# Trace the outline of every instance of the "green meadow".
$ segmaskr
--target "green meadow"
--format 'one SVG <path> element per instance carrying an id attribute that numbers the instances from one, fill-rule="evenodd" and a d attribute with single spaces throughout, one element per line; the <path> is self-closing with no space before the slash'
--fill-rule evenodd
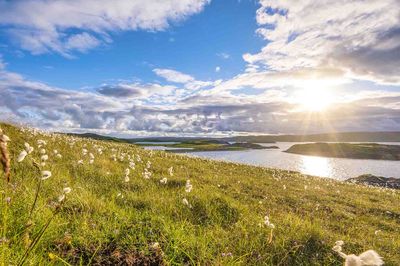
<path id="1" fill-rule="evenodd" d="M 7 146 L 10 159 L 10 182 L 2 178 L 0 190 L 0 260 L 3 265 L 231 265 L 343 265 L 343 260 L 332 249 L 336 241 L 344 240 L 343 251 L 347 254 L 358 254 L 372 248 L 380 254 L 387 265 L 400 265 L 400 193 L 396 190 L 364 186 L 304 175 L 299 173 L 196 158 L 162 151 L 147 151 L 137 145 L 40 132 L 36 130 L 0 124 L 1 129 L 10 139 Z M 34 149 L 21 162 L 17 161 L 22 151 L 27 149 L 25 142 Z M 51 176 L 47 178 L 42 171 L 51 171 Z"/>

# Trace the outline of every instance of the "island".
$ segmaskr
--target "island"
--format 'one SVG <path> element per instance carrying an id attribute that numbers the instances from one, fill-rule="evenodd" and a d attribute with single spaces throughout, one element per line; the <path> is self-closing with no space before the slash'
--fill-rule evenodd
<path id="1" fill-rule="evenodd" d="M 179 142 L 180 143 L 162 144 L 163 146 L 175 149 L 167 151 L 172 152 L 184 152 L 205 151 L 230 151 L 235 150 L 258 149 L 279 149 L 279 146 L 263 146 L 258 144 L 246 142 L 234 142 L 234 143 L 222 140 L 210 139 L 204 140 L 190 140 Z M 142 146 L 160 146 L 155 142 L 151 144 L 139 144 Z"/>
<path id="2" fill-rule="evenodd" d="M 391 145 L 371 143 L 308 143 L 306 144 L 296 144 L 292 146 L 287 150 L 285 152 L 297 154 L 308 155 L 327 157 L 362 159 L 389 160 L 400 160 L 400 145 Z"/>

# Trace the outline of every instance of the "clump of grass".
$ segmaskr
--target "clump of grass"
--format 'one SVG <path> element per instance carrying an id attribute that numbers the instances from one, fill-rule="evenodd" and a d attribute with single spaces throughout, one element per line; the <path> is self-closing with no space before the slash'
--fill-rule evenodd
<path id="1" fill-rule="evenodd" d="M 155 151 L 148 151 L 134 145 L 67 136 L 1 124 L 3 129 L 12 139 L 7 146 L 8 150 L 11 179 L 1 183 L 0 252 L 1 263 L 14 265 L 28 263 L 35 265 L 119 264 L 136 265 L 144 264 L 191 265 L 340 265 L 344 260 L 331 248 L 337 239 L 346 240 L 346 250 L 357 255 L 368 249 L 374 249 L 383 257 L 386 265 L 395 265 L 400 259 L 400 220 L 399 191 L 382 188 L 374 188 L 303 175 L 293 172 L 188 157 L 184 155 Z M 41 181 L 43 171 L 51 171 L 51 177 Z M 70 186 L 74 190 L 65 202 L 65 194 Z M 24 159 L 18 160 L 23 149 L 27 152 Z"/>

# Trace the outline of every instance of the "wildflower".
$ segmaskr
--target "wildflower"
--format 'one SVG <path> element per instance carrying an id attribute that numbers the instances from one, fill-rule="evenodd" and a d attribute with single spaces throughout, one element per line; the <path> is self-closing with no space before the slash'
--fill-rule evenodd
<path id="1" fill-rule="evenodd" d="M 46 154 L 46 150 L 42 148 L 40 151 L 40 154 Z"/>
<path id="2" fill-rule="evenodd" d="M 168 167 L 168 172 L 170 176 L 173 176 L 173 168 L 172 165 L 169 169 Z"/>
<path id="3" fill-rule="evenodd" d="M 25 142 L 24 144 L 25 148 L 25 151 L 30 154 L 31 153 L 33 152 L 34 148 L 30 146 L 30 144 Z"/>
<path id="4" fill-rule="evenodd" d="M 126 182 L 129 182 L 130 180 L 129 176 L 127 174 L 124 178 L 125 183 Z"/>
<path id="5" fill-rule="evenodd" d="M 92 159 L 94 159 L 95 158 L 93 154 L 91 153 L 89 153 L 89 157 Z"/>
<path id="6" fill-rule="evenodd" d="M 78 161 L 78 164 L 83 164 L 83 160 L 82 159 Z"/>
<path id="7" fill-rule="evenodd" d="M 92 160 L 91 158 L 89 161 L 89 164 L 93 164 L 94 162 L 93 158 Z"/>
<path id="8" fill-rule="evenodd" d="M 131 162 L 130 160 L 129 167 L 134 170 L 135 168 L 135 164 L 132 160 Z"/>
<path id="9" fill-rule="evenodd" d="M 159 243 L 157 242 L 152 243 L 150 246 L 152 249 L 159 249 L 160 247 Z"/>
<path id="10" fill-rule="evenodd" d="M 47 178 L 51 177 L 52 174 L 51 171 L 43 171 L 41 172 L 42 176 L 41 179 L 44 180 L 49 179 Z"/>
<path id="11" fill-rule="evenodd" d="M 62 203 L 60 202 L 64 201 L 65 197 L 65 194 L 61 194 L 58 198 L 58 202 Z"/>
<path id="12" fill-rule="evenodd" d="M 150 179 L 150 178 L 152 174 L 153 173 L 149 172 L 147 168 L 145 168 L 144 171 L 143 175 L 145 179 Z"/>
<path id="13" fill-rule="evenodd" d="M 71 192 L 71 188 L 70 187 L 66 187 L 63 189 L 63 193 L 66 194 L 70 193 Z"/>
<path id="14" fill-rule="evenodd" d="M 17 162 L 22 162 L 24 160 L 28 153 L 24 150 L 19 154 L 19 155 L 17 159 Z"/>
<path id="15" fill-rule="evenodd" d="M 275 227 L 275 225 L 270 222 L 269 217 L 270 216 L 265 216 L 264 219 L 264 224 L 268 227 L 272 229 L 276 228 Z"/>
<path id="16" fill-rule="evenodd" d="M 130 173 L 130 170 L 131 169 L 127 168 L 125 170 L 125 174 L 127 177 Z"/>
<path id="17" fill-rule="evenodd" d="M 373 233 L 376 235 L 381 232 L 381 230 L 377 230 Z"/>
<path id="18" fill-rule="evenodd" d="M 336 241 L 335 245 L 332 249 L 340 255 L 338 256 L 340 256 L 345 259 L 345 266 L 360 266 L 365 265 L 376 266 L 380 266 L 384 264 L 383 260 L 382 259 L 377 252 L 373 250 L 369 250 L 360 254 L 359 256 L 353 254 L 347 255 L 346 254 L 342 252 L 342 245 L 345 243 L 342 241 Z"/>
<path id="19" fill-rule="evenodd" d="M 190 182 L 190 180 L 187 180 L 186 183 L 185 187 L 185 191 L 188 193 L 191 192 L 192 188 L 193 188 Z"/>
<path id="20" fill-rule="evenodd" d="M 286 190 L 286 185 L 283 185 L 283 189 Z"/>
<path id="21" fill-rule="evenodd" d="M 160 182 L 162 184 L 166 184 L 167 182 L 167 178 L 165 177 L 161 179 Z"/>
<path id="22" fill-rule="evenodd" d="M 46 141 L 39 139 L 37 142 L 38 145 L 46 145 L 47 144 Z"/>
<path id="23" fill-rule="evenodd" d="M 146 168 L 150 168 L 151 166 L 151 162 L 149 161 L 147 161 Z"/>
<path id="24" fill-rule="evenodd" d="M 48 156 L 49 155 L 45 154 L 41 156 L 41 161 L 44 162 L 48 160 Z"/>
<path id="25" fill-rule="evenodd" d="M 191 206 L 187 199 L 185 198 L 183 198 L 182 203 L 190 208 L 191 208 Z"/>
<path id="26" fill-rule="evenodd" d="M 62 158 L 62 155 L 58 153 L 56 156 L 58 158 Z"/>
<path id="27" fill-rule="evenodd" d="M 58 154 L 58 150 L 53 150 L 53 152 L 55 155 Z"/>

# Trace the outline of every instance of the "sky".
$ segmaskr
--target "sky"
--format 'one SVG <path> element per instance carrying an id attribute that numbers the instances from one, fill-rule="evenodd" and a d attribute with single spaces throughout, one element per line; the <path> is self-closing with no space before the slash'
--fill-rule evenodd
<path id="1" fill-rule="evenodd" d="M 343 131 L 400 131 L 400 17 L 399 0 L 304 0 L 300 1 L 280 0 L 106 0 L 0 0 L 0 120 L 56 131 L 71 132 L 88 132 L 125 137 L 150 136 L 213 136 L 255 134 L 298 134 Z"/>

